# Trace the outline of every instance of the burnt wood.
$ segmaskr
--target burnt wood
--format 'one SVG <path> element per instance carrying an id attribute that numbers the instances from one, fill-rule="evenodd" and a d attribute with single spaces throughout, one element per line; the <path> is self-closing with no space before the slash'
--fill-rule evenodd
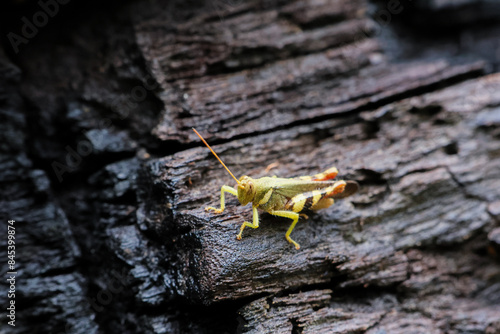
<path id="1" fill-rule="evenodd" d="M 499 61 L 492 51 L 500 48 L 499 7 L 477 1 L 429 1 L 421 4 L 355 1 L 159 1 L 151 2 L 76 2 L 58 7 L 58 14 L 15 52 L 7 37 L 0 51 L 0 209 L 3 229 L 8 219 L 16 219 L 18 271 L 16 328 L 6 327 L 7 333 L 426 333 L 500 333 L 500 94 Z M 251 207 L 241 207 L 236 198 L 226 195 L 226 211 L 218 215 L 203 211 L 206 206 L 219 206 L 221 186 L 235 183 L 190 128 L 197 127 L 235 175 L 292 177 L 316 174 L 336 165 L 340 172 L 336 179 L 354 180 L 361 186 L 356 194 L 299 220 L 291 236 L 302 246 L 298 251 L 283 238 L 291 220 L 261 213 L 259 229 L 245 229 L 241 242 L 235 238 L 243 221 L 251 219 Z M 20 34 L 19 19 L 44 9 L 35 1 L 2 3 L 1 24 L 5 31 Z M 0 305 L 8 303 L 7 294 L 0 294 Z"/>

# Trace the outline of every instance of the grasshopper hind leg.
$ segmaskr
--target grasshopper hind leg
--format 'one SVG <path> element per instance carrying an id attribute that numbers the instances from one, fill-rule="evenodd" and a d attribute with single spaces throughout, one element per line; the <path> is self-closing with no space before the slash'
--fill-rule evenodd
<path id="1" fill-rule="evenodd" d="M 268 212 L 273 215 L 292 219 L 293 221 L 285 235 L 286 238 L 288 242 L 293 244 L 297 250 L 300 249 L 300 245 L 292 239 L 291 239 L 290 235 L 298 221 L 299 217 L 299 214 L 295 212 L 290 211 L 278 210 L 279 211 L 274 211 Z"/>
<path id="2" fill-rule="evenodd" d="M 317 203 L 310 208 L 311 210 L 315 211 L 327 208 L 334 204 L 334 200 L 331 198 L 322 198 L 322 199 L 317 202 L 319 203 Z"/>
<path id="3" fill-rule="evenodd" d="M 334 179 L 337 176 L 338 172 L 337 168 L 333 167 L 332 167 L 321 173 L 315 175 L 309 176 L 304 176 L 298 177 L 298 179 L 306 181 L 325 181 Z"/>

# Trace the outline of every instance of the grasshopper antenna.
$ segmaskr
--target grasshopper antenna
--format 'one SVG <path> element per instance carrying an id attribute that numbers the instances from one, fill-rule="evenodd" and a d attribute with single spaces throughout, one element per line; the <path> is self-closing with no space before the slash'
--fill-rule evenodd
<path id="1" fill-rule="evenodd" d="M 223 166 L 229 173 L 238 184 L 240 184 L 240 183 L 228 168 L 222 161 L 214 151 L 205 140 L 198 132 L 193 126 L 193 130 L 203 142 L 210 150 Z"/>

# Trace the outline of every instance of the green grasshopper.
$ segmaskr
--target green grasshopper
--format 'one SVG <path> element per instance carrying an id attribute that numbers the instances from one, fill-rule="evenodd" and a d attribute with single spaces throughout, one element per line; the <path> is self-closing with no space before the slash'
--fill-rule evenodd
<path id="1" fill-rule="evenodd" d="M 333 167 L 322 173 L 311 176 L 304 176 L 293 178 L 264 177 L 255 179 L 245 175 L 238 180 L 227 167 L 199 133 L 193 128 L 195 132 L 238 184 L 235 188 L 225 185 L 221 189 L 220 208 L 206 207 L 204 211 L 212 211 L 216 213 L 222 213 L 225 208 L 225 192 L 229 193 L 237 197 L 243 207 L 252 201 L 253 217 L 253 222 L 244 222 L 236 239 L 241 240 L 244 227 L 259 228 L 259 217 L 257 209 L 261 209 L 273 215 L 292 219 L 292 223 L 285 235 L 287 241 L 293 244 L 298 251 L 300 245 L 291 239 L 290 235 L 301 216 L 308 218 L 304 213 L 298 213 L 305 209 L 316 210 L 327 208 L 333 204 L 335 199 L 345 198 L 356 193 L 359 187 L 356 181 L 328 181 L 335 178 L 338 173 L 337 168 Z"/>

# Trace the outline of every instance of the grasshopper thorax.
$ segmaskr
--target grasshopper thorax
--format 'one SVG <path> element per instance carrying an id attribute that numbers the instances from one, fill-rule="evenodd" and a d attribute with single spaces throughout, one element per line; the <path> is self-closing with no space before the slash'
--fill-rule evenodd
<path id="1" fill-rule="evenodd" d="M 238 199 L 241 205 L 245 205 L 254 200 L 256 194 L 256 190 L 255 186 L 254 181 L 251 177 L 243 175 L 239 180 L 239 184 L 236 186 L 238 195 Z"/>

